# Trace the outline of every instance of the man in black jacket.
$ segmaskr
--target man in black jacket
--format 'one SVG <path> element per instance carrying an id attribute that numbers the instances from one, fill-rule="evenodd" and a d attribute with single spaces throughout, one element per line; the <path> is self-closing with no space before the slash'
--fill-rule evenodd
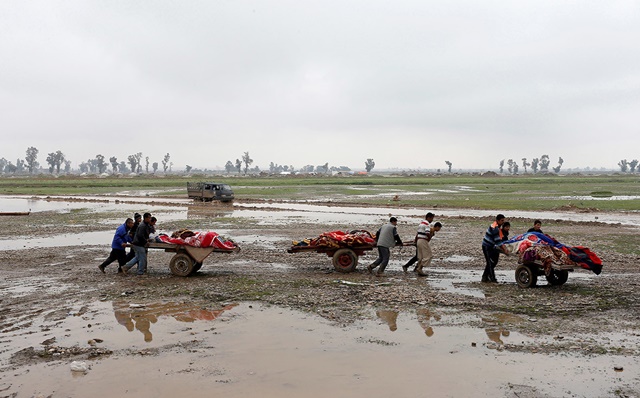
<path id="1" fill-rule="evenodd" d="M 148 243 L 150 234 L 155 231 L 154 224 L 155 226 L 155 217 L 152 217 L 150 213 L 145 213 L 143 216 L 143 220 L 138 227 L 132 243 L 132 247 L 134 251 L 136 260 L 138 264 L 137 271 L 137 275 L 142 275 L 146 272 L 147 266 L 147 261 L 146 244 Z M 130 261 L 123 267 L 125 272 L 128 272 L 132 267 L 135 262 Z"/>

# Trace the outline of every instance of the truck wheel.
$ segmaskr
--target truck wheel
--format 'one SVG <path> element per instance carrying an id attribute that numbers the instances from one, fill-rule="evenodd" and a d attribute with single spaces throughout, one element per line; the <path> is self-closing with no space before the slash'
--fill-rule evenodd
<path id="1" fill-rule="evenodd" d="M 550 284 L 554 286 L 559 286 L 564 284 L 568 279 L 568 271 L 566 270 L 552 270 L 551 272 L 546 278 L 549 283 Z"/>
<path id="2" fill-rule="evenodd" d="M 336 251 L 333 256 L 333 264 L 335 269 L 339 272 L 345 273 L 352 272 L 356 269 L 357 264 L 358 260 L 358 255 L 350 249 L 344 248 Z"/>
<path id="3" fill-rule="evenodd" d="M 188 276 L 192 271 L 194 267 L 194 263 L 192 259 L 187 255 L 183 253 L 178 253 L 172 257 L 169 264 L 171 273 L 177 276 Z"/>
<path id="4" fill-rule="evenodd" d="M 519 287 L 524 288 L 535 287 L 537 282 L 537 276 L 534 272 L 529 266 L 525 265 L 521 265 L 516 268 L 515 275 L 516 281 Z"/>

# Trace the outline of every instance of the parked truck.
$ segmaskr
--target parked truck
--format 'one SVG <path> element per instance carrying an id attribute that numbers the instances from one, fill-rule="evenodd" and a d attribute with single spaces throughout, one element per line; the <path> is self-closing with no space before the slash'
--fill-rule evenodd
<path id="1" fill-rule="evenodd" d="M 222 183 L 208 182 L 188 182 L 187 185 L 188 197 L 200 201 L 212 201 L 217 200 L 223 202 L 231 202 L 234 198 L 234 194 L 230 186 Z"/>

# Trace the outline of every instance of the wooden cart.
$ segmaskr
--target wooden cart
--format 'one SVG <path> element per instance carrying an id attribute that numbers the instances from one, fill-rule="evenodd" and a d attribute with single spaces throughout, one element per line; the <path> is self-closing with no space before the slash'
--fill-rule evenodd
<path id="1" fill-rule="evenodd" d="M 146 246 L 151 249 L 162 249 L 166 252 L 172 252 L 176 253 L 171 259 L 169 265 L 171 273 L 177 276 L 188 276 L 197 272 L 201 267 L 203 262 L 212 252 L 227 253 L 236 252 L 240 250 L 239 246 L 233 249 L 223 249 L 212 247 L 198 247 L 168 243 L 152 242 Z"/>
<path id="2" fill-rule="evenodd" d="M 338 247 L 316 246 L 299 246 L 295 245 L 287 250 L 288 253 L 309 252 L 325 253 L 328 257 L 332 257 L 333 265 L 336 271 L 344 273 L 353 272 L 356 268 L 358 261 L 358 257 L 364 254 L 367 251 L 372 250 L 376 247 L 373 245 L 345 246 Z"/>
<path id="3" fill-rule="evenodd" d="M 538 276 L 544 275 L 550 285 L 557 286 L 563 285 L 568 279 L 568 273 L 573 271 L 574 266 L 570 265 L 562 265 L 552 264 L 550 274 L 546 276 L 545 273 L 543 264 L 536 262 L 528 262 L 526 263 L 519 263 L 515 271 L 515 278 L 518 286 L 524 288 L 535 287 L 537 282 Z"/>

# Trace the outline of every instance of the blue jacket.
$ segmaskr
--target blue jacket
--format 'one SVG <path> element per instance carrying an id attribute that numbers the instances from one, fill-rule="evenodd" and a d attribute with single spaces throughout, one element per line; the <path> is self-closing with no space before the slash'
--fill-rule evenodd
<path id="1" fill-rule="evenodd" d="M 129 243 L 133 240 L 129 235 L 127 230 L 126 223 L 124 223 L 117 228 L 114 235 L 111 247 L 117 250 L 125 250 L 121 243 Z"/>

